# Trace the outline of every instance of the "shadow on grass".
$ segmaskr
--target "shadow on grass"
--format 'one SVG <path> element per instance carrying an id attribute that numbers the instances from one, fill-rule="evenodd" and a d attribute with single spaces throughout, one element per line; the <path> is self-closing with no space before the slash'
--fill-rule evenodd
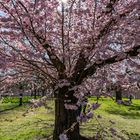
<path id="1" fill-rule="evenodd" d="M 13 107 L 1 110 L 0 109 L 0 114 L 7 111 L 14 110 L 16 108 L 21 107 L 18 105 L 14 106 Z"/>
<path id="2" fill-rule="evenodd" d="M 128 136 L 130 140 L 140 140 L 140 135 L 136 133 L 129 133 Z"/>
<path id="3" fill-rule="evenodd" d="M 129 140 L 140 140 L 140 134 L 136 133 L 131 133 L 133 132 L 130 133 L 124 130 L 124 131 L 121 132 L 128 136 Z"/>
<path id="4" fill-rule="evenodd" d="M 122 108 L 122 110 L 118 108 L 117 108 L 112 109 L 114 108 L 110 109 L 112 108 L 106 109 L 106 113 L 107 112 L 111 114 L 120 115 L 127 119 L 139 119 L 140 117 L 140 106 L 138 105 L 132 105 L 130 106 L 126 106 L 127 110 L 123 110 Z"/>
<path id="5" fill-rule="evenodd" d="M 131 105 L 129 108 L 130 112 L 132 110 L 136 111 L 140 111 L 140 105 L 133 104 L 135 105 Z"/>

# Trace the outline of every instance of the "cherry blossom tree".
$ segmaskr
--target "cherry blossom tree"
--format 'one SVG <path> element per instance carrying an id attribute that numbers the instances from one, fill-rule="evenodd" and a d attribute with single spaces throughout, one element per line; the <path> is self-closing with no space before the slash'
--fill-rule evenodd
<path id="1" fill-rule="evenodd" d="M 31 78 L 34 76 L 34 72 L 39 74 L 37 75 L 54 89 L 55 105 L 55 122 L 53 138 L 55 140 L 59 139 L 64 140 L 68 138 L 71 140 L 78 140 L 82 139 L 79 132 L 80 132 L 79 124 L 77 121 L 77 117 L 79 117 L 81 111 L 82 99 L 87 92 L 86 90 L 82 90 L 84 84 L 88 78 L 101 77 L 100 70 L 105 69 L 108 76 L 109 74 L 108 67 L 119 66 L 124 59 L 127 63 L 131 62 L 132 57 L 139 62 L 140 36 L 140 27 L 139 29 L 140 21 L 140 0 L 64 0 L 10 0 L 0 0 L 0 39 L 1 43 L 0 50 L 0 54 L 3 54 L 6 59 L 1 59 L 0 63 L 5 70 L 9 69 L 11 68 L 13 72 L 18 73 L 18 71 L 24 75 L 29 74 Z M 135 64 L 135 68 L 139 68 L 139 64 Z M 98 82 L 106 83 L 105 79 Z M 120 75 L 119 81 L 122 79 Z M 115 71 L 113 72 L 117 73 L 119 72 Z M 87 115 L 91 116 L 93 115 L 89 114 Z"/>

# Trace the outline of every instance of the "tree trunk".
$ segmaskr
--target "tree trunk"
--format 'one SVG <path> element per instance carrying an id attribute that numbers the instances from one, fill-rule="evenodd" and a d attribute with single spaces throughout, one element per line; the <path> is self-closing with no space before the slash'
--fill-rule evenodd
<path id="1" fill-rule="evenodd" d="M 34 89 L 34 99 L 37 99 L 37 91 L 38 90 Z"/>
<path id="2" fill-rule="evenodd" d="M 22 92 L 19 96 L 19 106 L 22 106 L 22 99 L 23 95 Z"/>
<path id="3" fill-rule="evenodd" d="M 42 97 L 45 96 L 45 89 L 42 89 Z"/>
<path id="4" fill-rule="evenodd" d="M 64 102 L 65 98 L 64 99 L 66 91 L 67 90 L 59 91 L 61 93 L 58 93 L 55 101 L 55 125 L 53 137 L 53 140 L 59 140 L 59 135 L 63 133 L 64 131 L 69 129 L 70 130 L 66 132 L 68 133 L 66 133 L 68 138 L 70 139 L 68 140 L 80 140 L 79 123 L 77 123 L 77 117 L 80 113 L 80 111 L 78 110 L 67 110 L 64 105 L 66 103 Z M 75 103 L 75 98 L 72 93 L 71 96 L 72 95 L 69 99 L 71 98 L 72 103 L 74 101 Z M 73 124 L 74 125 L 74 129 L 70 129 L 70 128 Z M 67 95 L 71 95 L 70 94 L 71 93 L 67 94 Z"/>
<path id="5" fill-rule="evenodd" d="M 31 91 L 31 98 L 34 94 L 33 91 Z"/>
<path id="6" fill-rule="evenodd" d="M 116 103 L 118 100 L 122 100 L 122 94 L 121 90 L 117 91 L 116 92 Z"/>
<path id="7" fill-rule="evenodd" d="M 40 94 L 40 89 L 37 89 L 37 95 L 39 98 Z"/>

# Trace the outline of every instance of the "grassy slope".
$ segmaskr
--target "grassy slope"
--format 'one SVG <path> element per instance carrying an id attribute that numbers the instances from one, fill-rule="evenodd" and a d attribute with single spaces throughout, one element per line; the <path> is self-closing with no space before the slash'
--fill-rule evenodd
<path id="1" fill-rule="evenodd" d="M 95 133 L 97 129 L 99 126 L 99 125 L 98 121 L 100 122 L 101 127 L 112 127 L 119 131 L 120 132 L 123 130 L 127 131 L 133 138 L 131 139 L 136 140 L 140 140 L 140 100 L 133 100 L 133 104 L 130 106 L 119 105 L 117 104 L 113 101 L 108 98 L 104 99 L 99 101 L 101 104 L 100 108 L 95 111 L 95 115 L 96 117 L 99 113 L 102 117 L 103 118 L 96 120 L 95 117 L 88 122 L 87 125 L 84 125 L 81 127 L 85 129 L 82 129 L 83 134 L 88 136 L 91 135 L 95 135 Z M 95 101 L 95 98 L 91 98 L 90 101 L 93 102 Z M 110 123 L 110 120 L 114 122 L 116 123 L 114 124 Z M 114 139 L 115 138 L 111 139 L 114 140 Z M 95 128 L 93 127 L 96 126 Z M 134 137 L 137 136 L 136 138 Z M 94 129 L 95 131 L 93 131 Z"/>
<path id="2" fill-rule="evenodd" d="M 43 107 L 36 109 L 32 110 L 25 116 L 23 115 L 24 113 L 29 107 L 25 105 L 21 107 L 16 107 L 17 105 L 16 103 L 12 104 L 10 103 L 6 103 L 8 104 L 0 104 L 0 136 L 0 140 L 38 140 L 51 134 L 52 134 L 54 118 L 54 110 L 47 110 Z M 134 100 L 132 106 L 128 106 L 118 105 L 109 99 L 105 99 L 101 100 L 98 102 L 103 104 L 101 106 L 98 110 L 95 111 L 95 116 L 99 113 L 102 117 L 103 118 L 99 119 L 100 124 L 103 128 L 108 126 L 111 127 L 117 128 L 117 130 L 122 131 L 120 130 L 125 130 L 131 134 L 134 135 L 132 134 L 140 135 L 140 101 L 138 100 Z M 92 119 L 84 125 L 81 126 L 81 132 L 85 135 L 90 136 L 94 135 L 97 130 L 99 126 L 98 123 L 94 117 L 93 119 Z M 53 102 L 49 102 L 48 106 L 52 107 L 54 106 Z M 112 127 L 112 124 L 108 121 L 111 120 L 116 122 Z M 14 109 L 3 111 L 1 113 L 1 110 L 4 110 L 9 108 L 13 108 Z M 90 100 L 91 102 L 95 102 L 95 98 L 91 98 Z M 133 140 L 137 140 L 133 136 Z M 138 140 L 140 139 L 140 137 L 136 137 L 139 138 Z"/>

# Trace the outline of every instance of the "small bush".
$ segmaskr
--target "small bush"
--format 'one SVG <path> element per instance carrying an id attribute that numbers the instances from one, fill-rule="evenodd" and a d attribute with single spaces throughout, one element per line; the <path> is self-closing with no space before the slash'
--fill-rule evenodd
<path id="1" fill-rule="evenodd" d="M 4 97 L 4 100 L 3 98 L 2 103 L 19 103 L 19 97 Z M 23 103 L 28 103 L 29 101 L 30 100 L 34 97 L 28 96 L 23 96 L 22 100 L 23 98 Z M 38 96 L 37 98 L 39 98 Z"/>

